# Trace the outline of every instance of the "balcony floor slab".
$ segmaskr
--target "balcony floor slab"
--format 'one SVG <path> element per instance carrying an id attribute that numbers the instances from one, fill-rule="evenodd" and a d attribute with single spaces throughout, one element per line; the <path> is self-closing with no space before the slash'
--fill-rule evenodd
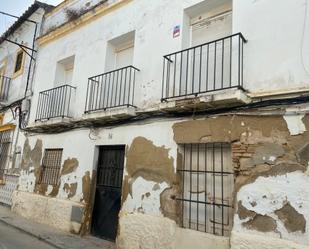
<path id="1" fill-rule="evenodd" d="M 106 121 L 110 121 L 119 119 L 131 117 L 136 116 L 136 109 L 137 108 L 129 106 L 131 107 L 121 107 L 113 108 L 105 110 L 101 110 L 94 112 L 87 113 L 83 114 L 82 119 L 88 122 Z"/>
<path id="2" fill-rule="evenodd" d="M 200 94 L 196 97 L 189 96 L 176 98 L 168 100 L 160 104 L 160 110 L 170 112 L 176 112 L 199 111 L 217 109 L 227 107 L 237 106 L 243 104 L 251 103 L 251 99 L 244 90 L 240 89 L 226 89 L 218 91 Z"/>

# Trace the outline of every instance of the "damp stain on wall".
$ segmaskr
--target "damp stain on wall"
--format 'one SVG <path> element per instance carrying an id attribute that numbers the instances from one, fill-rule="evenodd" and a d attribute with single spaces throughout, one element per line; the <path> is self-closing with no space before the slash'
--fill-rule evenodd
<path id="1" fill-rule="evenodd" d="M 295 232 L 299 231 L 303 233 L 305 233 L 306 229 L 306 221 L 303 214 L 298 213 L 294 207 L 288 202 L 280 209 L 275 211 L 275 213 L 278 217 L 284 224 L 285 228 L 289 231 L 287 232 Z"/>
<path id="2" fill-rule="evenodd" d="M 65 160 L 62 167 L 61 174 L 63 176 L 74 172 L 78 168 L 79 164 L 78 160 L 75 158 L 69 158 Z"/>
<path id="3" fill-rule="evenodd" d="M 65 183 L 63 187 L 63 189 L 67 194 L 68 192 L 68 199 L 70 199 L 75 196 L 77 188 L 77 183 L 70 183 L 72 184 Z"/>
<path id="4" fill-rule="evenodd" d="M 126 156 L 126 170 L 128 174 L 124 178 L 123 186 L 122 203 L 124 203 L 130 193 L 132 197 L 132 185 L 139 176 L 148 181 L 152 181 L 158 183 L 166 182 L 171 186 L 176 180 L 176 175 L 174 167 L 174 159 L 169 156 L 169 150 L 163 146 L 159 147 L 154 145 L 153 142 L 143 137 L 136 137 L 133 141 L 130 147 L 127 151 Z"/>

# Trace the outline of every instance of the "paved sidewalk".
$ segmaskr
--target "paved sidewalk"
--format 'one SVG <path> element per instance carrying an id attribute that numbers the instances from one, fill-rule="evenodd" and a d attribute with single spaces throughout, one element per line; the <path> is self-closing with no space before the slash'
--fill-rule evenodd
<path id="1" fill-rule="evenodd" d="M 111 242 L 103 240 L 90 236 L 86 236 L 82 237 L 68 233 L 56 230 L 55 228 L 33 222 L 23 218 L 11 212 L 9 208 L 4 206 L 0 205 L 0 222 L 4 223 L 17 229 L 27 234 L 35 237 L 47 243 L 56 248 L 61 249 L 85 249 L 83 248 L 92 249 L 115 249 L 115 244 Z"/>

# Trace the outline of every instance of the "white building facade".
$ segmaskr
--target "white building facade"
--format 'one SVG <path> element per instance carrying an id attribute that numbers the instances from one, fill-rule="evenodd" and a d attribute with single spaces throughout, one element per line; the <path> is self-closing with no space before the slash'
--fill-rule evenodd
<path id="1" fill-rule="evenodd" d="M 32 84 L 35 65 L 36 47 L 35 41 L 39 34 L 44 13 L 53 7 L 40 2 L 34 2 L 23 14 L 20 18 L 9 16 L 14 22 L 0 38 L 0 155 L 0 202 L 7 205 L 12 205 L 12 193 L 17 186 L 20 169 L 22 147 L 24 143 L 25 139 L 22 131 L 25 127 L 25 123 L 29 118 L 30 99 L 32 95 Z M 6 20 L 3 15 L 1 15 L 2 20 Z"/>
<path id="2" fill-rule="evenodd" d="M 115 241 L 118 248 L 289 248 L 309 248 L 308 133 L 309 34 L 308 1 L 188 0 L 155 1 L 131 0 L 98 1 L 67 0 L 45 14 L 38 45 L 29 120 L 24 132 L 18 189 L 14 192 L 12 210 L 28 218 L 77 234 L 89 234 Z"/>

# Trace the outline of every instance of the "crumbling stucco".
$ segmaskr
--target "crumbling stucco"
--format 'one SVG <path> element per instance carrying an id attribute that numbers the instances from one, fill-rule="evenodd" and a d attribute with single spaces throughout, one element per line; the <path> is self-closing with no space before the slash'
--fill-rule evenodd
<path id="1" fill-rule="evenodd" d="M 306 168 L 299 164 L 294 163 L 294 164 L 285 163 L 281 163 L 273 166 L 265 165 L 260 165 L 251 170 L 252 171 L 245 175 L 237 177 L 236 179 L 235 186 L 235 192 L 238 192 L 241 187 L 248 184 L 253 183 L 257 178 L 262 177 L 268 177 L 275 176 L 284 175 L 291 172 L 299 171 L 303 172 L 306 171 Z"/>
<path id="2" fill-rule="evenodd" d="M 33 167 L 36 169 L 40 167 L 42 156 L 42 149 L 43 145 L 42 140 L 38 139 L 37 140 L 35 145 L 33 149 L 31 149 L 28 138 L 25 141 L 23 149 L 23 154 L 22 158 L 21 167 L 23 170 L 27 170 L 31 167 Z"/>
<path id="3" fill-rule="evenodd" d="M 276 230 L 277 226 L 276 221 L 271 217 L 270 216 L 257 214 L 251 219 L 243 224 L 246 228 L 256 230 L 262 232 L 271 232 Z"/>
<path id="4" fill-rule="evenodd" d="M 173 220 L 177 223 L 179 224 L 180 223 L 181 213 L 181 205 L 179 201 L 177 201 L 177 196 L 179 196 L 180 191 L 178 185 L 172 185 L 171 187 L 166 189 L 161 193 L 160 197 L 160 201 L 161 211 L 164 216 L 169 218 Z"/>
<path id="5" fill-rule="evenodd" d="M 90 172 L 86 170 L 85 174 L 82 179 L 82 189 L 83 197 L 80 201 L 85 203 L 84 213 L 83 216 L 81 224 L 80 233 L 82 235 L 84 235 L 90 233 L 91 222 L 92 216 L 93 207 L 95 195 L 95 191 L 96 181 L 95 182 L 96 176 L 96 172 L 94 169 L 92 172 L 92 179 L 90 176 Z"/>
<path id="6" fill-rule="evenodd" d="M 299 162 L 303 165 L 308 168 L 309 164 L 309 143 L 306 143 L 297 153 L 297 155 Z"/>
<path id="7" fill-rule="evenodd" d="M 253 164 L 256 165 L 265 163 L 268 164 L 274 164 L 276 159 L 284 154 L 284 150 L 282 146 L 277 144 L 271 143 L 264 143 L 262 144 L 256 148 L 254 155 L 252 156 Z"/>
<path id="8" fill-rule="evenodd" d="M 305 132 L 306 130 L 305 124 L 303 123 L 303 119 L 305 115 L 303 114 L 296 114 L 291 115 L 284 115 L 284 120 L 286 121 L 289 131 L 292 136 L 301 134 Z"/>
<path id="9" fill-rule="evenodd" d="M 63 189 L 67 194 L 68 192 L 68 197 L 69 199 L 75 196 L 77 188 L 77 183 L 70 183 L 72 184 L 65 183 Z"/>
<path id="10" fill-rule="evenodd" d="M 155 146 L 152 141 L 142 137 L 136 137 L 133 141 L 130 147 L 127 152 L 126 170 L 129 175 L 124 178 L 123 189 L 122 202 L 125 202 L 129 193 L 132 195 L 132 185 L 137 178 L 141 177 L 148 181 L 151 181 L 159 183 L 166 182 L 170 184 L 174 183 L 176 179 L 176 176 L 173 163 L 174 159 L 169 157 L 169 150 L 163 147 L 165 146 L 159 147 Z"/>
<path id="11" fill-rule="evenodd" d="M 306 151 L 309 138 L 309 115 L 303 116 L 302 121 L 306 129 L 296 136 L 291 134 L 286 121 L 282 116 L 265 116 L 261 117 L 253 116 L 230 115 L 200 120 L 191 120 L 173 124 L 174 138 L 177 143 L 197 143 L 220 142 L 230 142 L 232 146 L 232 156 L 235 179 L 234 197 L 238 204 L 237 213 L 234 217 L 234 230 L 245 232 L 250 229 L 250 233 L 259 232 L 267 232 L 275 236 L 281 236 L 286 239 L 308 243 L 305 235 L 301 239 L 292 233 L 288 234 L 288 230 L 275 212 L 283 207 L 282 202 L 291 200 L 295 209 L 294 215 L 298 215 L 297 232 L 302 232 L 309 218 L 308 213 L 305 208 L 308 204 L 306 195 L 307 191 L 303 189 L 302 193 L 297 192 L 297 189 L 307 186 L 305 173 L 308 166 L 308 160 Z"/>
<path id="12" fill-rule="evenodd" d="M 90 172 L 88 171 L 86 171 L 84 176 L 82 178 L 82 187 L 83 199 L 80 201 L 84 201 L 85 203 L 89 203 L 90 199 L 91 187 L 91 183 Z"/>
<path id="13" fill-rule="evenodd" d="M 222 116 L 214 118 L 210 118 L 203 120 L 199 120 L 179 122 L 173 125 L 174 139 L 177 143 L 188 143 L 211 142 L 230 142 L 239 140 L 244 133 L 247 137 L 251 131 L 257 131 L 261 132 L 261 135 L 265 137 L 270 137 L 277 132 L 287 135 L 288 131 L 287 126 L 282 117 L 277 116 L 267 117 L 249 116 L 230 116 Z"/>
<path id="14" fill-rule="evenodd" d="M 248 218 L 252 218 L 257 214 L 253 211 L 249 210 L 242 205 L 242 201 L 238 201 L 238 207 L 237 211 L 238 215 L 241 220 Z"/>
<path id="15" fill-rule="evenodd" d="M 76 158 L 72 158 L 72 159 L 69 158 L 65 160 L 62 167 L 61 174 L 62 176 L 65 175 L 69 174 L 75 171 L 77 168 L 79 164 L 78 160 Z"/>
<path id="16" fill-rule="evenodd" d="M 288 202 L 282 208 L 275 211 L 275 213 L 284 224 L 284 225 L 289 232 L 292 232 L 301 231 L 303 234 L 306 230 L 306 220 L 304 219 L 304 215 L 297 212 L 293 206 Z"/>

